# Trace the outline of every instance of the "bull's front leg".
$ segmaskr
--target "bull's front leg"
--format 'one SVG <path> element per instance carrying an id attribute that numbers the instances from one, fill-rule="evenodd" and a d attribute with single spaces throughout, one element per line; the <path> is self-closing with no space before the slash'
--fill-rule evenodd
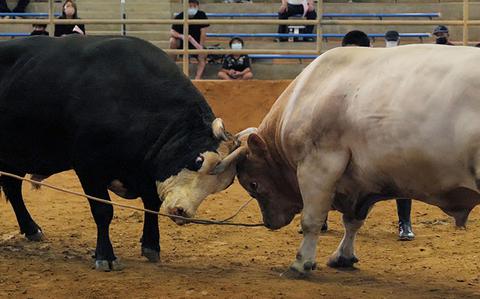
<path id="1" fill-rule="evenodd" d="M 323 224 L 331 207 L 336 183 L 341 176 L 348 162 L 348 153 L 341 151 L 318 151 L 307 156 L 305 160 L 300 163 L 297 169 L 297 175 L 300 189 L 304 204 L 301 223 L 304 237 L 302 241 L 295 260 L 287 273 L 288 276 L 303 276 L 307 275 L 316 268 L 316 248 L 319 235 Z"/>
<path id="2" fill-rule="evenodd" d="M 333 253 L 328 262 L 328 266 L 336 268 L 347 267 L 351 267 L 359 261 L 355 255 L 354 246 L 355 238 L 358 231 L 364 223 L 364 220 L 358 220 L 353 218 L 346 215 L 342 216 L 345 232 L 343 238 L 336 251 Z"/>
<path id="3" fill-rule="evenodd" d="M 156 262 L 160 261 L 160 239 L 158 219 L 158 215 L 150 213 L 145 213 L 145 218 L 143 230 L 143 235 L 141 239 L 141 255 L 147 258 L 151 262 Z M 158 212 L 160 208 L 161 202 L 157 195 L 153 193 L 153 195 L 142 196 L 143 201 L 145 209 L 152 210 Z"/>

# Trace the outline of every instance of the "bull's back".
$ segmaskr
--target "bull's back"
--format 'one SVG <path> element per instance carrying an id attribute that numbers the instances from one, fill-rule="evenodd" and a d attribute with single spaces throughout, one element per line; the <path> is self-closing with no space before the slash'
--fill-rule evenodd
<path id="1" fill-rule="evenodd" d="M 146 42 L 137 39 L 112 37 L 87 37 L 73 36 L 61 38 L 36 37 L 0 43 L 0 57 L 10 57 L 6 59 L 0 58 L 0 128 L 0 162 L 13 164 L 30 172 L 54 172 L 70 168 L 73 151 L 82 143 L 90 143 L 90 149 L 97 150 L 101 146 L 105 152 L 107 146 L 117 146 L 115 153 L 122 150 L 118 146 L 126 139 L 129 132 L 141 132 L 144 127 L 152 126 L 150 120 L 155 113 L 161 113 L 161 101 L 156 101 L 155 96 L 161 97 L 158 86 L 176 80 L 179 85 L 185 84 L 186 79 L 181 77 L 176 67 L 164 53 Z M 129 147 L 142 143 L 130 139 Z M 135 120 L 136 116 L 143 117 L 142 121 Z"/>
<path id="2" fill-rule="evenodd" d="M 419 129 L 427 136 L 441 132 L 445 135 L 447 129 L 464 143 L 480 125 L 477 120 L 465 122 L 465 117 L 470 120 L 476 115 L 480 115 L 480 103 L 478 96 L 480 89 L 480 68 L 474 67 L 480 62 L 480 53 L 478 49 L 462 47 L 445 47 L 433 45 L 417 45 L 386 49 L 354 48 L 341 48 L 330 51 L 320 57 L 309 66 L 289 87 L 290 92 L 281 96 L 275 105 L 280 106 L 279 127 L 284 138 L 305 134 L 309 134 L 311 138 L 318 138 L 336 128 L 340 135 L 349 131 L 355 140 L 369 139 L 371 143 L 377 140 L 380 145 L 402 139 L 414 139 L 418 141 Z M 457 130 L 461 126 L 469 128 L 467 136 Z"/>

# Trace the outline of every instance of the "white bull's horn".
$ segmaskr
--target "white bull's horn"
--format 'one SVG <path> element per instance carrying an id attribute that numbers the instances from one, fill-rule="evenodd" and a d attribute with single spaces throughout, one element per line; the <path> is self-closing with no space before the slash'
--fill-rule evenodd
<path id="1" fill-rule="evenodd" d="M 248 150 L 246 146 L 243 146 L 238 148 L 231 153 L 226 157 L 219 163 L 216 166 L 210 173 L 211 175 L 215 175 L 219 174 L 223 172 L 240 158 L 247 154 L 247 150 Z"/>
<path id="2" fill-rule="evenodd" d="M 235 138 L 238 139 L 243 138 L 241 137 L 245 136 L 249 135 L 253 133 L 257 133 L 258 129 L 254 127 L 249 127 L 251 128 L 244 129 L 244 130 L 240 132 L 235 135 Z"/>
<path id="3" fill-rule="evenodd" d="M 213 134 L 217 139 L 227 141 L 228 139 L 223 122 L 224 121 L 220 118 L 216 118 L 212 123 L 212 128 Z"/>

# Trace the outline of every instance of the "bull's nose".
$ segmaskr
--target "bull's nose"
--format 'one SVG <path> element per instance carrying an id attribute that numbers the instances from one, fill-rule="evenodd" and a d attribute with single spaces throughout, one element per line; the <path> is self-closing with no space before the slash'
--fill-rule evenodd
<path id="1" fill-rule="evenodd" d="M 182 216 L 180 217 L 190 218 L 190 217 L 186 211 L 182 208 L 180 207 L 176 207 L 168 210 L 168 214 L 176 216 Z M 183 219 L 181 219 L 174 217 L 169 217 L 178 225 L 183 225 L 187 223 L 188 223 L 188 221 Z"/>

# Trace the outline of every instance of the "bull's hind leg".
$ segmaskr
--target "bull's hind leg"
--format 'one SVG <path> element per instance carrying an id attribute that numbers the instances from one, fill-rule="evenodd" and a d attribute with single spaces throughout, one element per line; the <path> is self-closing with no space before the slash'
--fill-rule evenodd
<path id="1" fill-rule="evenodd" d="M 5 176 L 0 176 L 0 183 L 7 198 L 7 199 L 11 204 L 15 213 L 20 228 L 20 232 L 26 236 L 28 240 L 35 241 L 39 241 L 43 239 L 43 234 L 41 229 L 34 221 L 28 211 L 25 205 L 22 195 L 21 191 L 22 181 L 17 179 Z M 25 173 L 14 172 L 21 177 L 25 176 Z"/>
<path id="2" fill-rule="evenodd" d="M 288 276 L 303 276 L 308 274 L 316 268 L 316 250 L 318 238 L 325 220 L 333 202 L 333 197 L 336 183 L 341 176 L 348 162 L 348 154 L 342 151 L 334 152 L 317 152 L 309 156 L 299 165 L 297 173 L 300 188 L 304 204 L 301 223 L 304 237 L 296 256 L 295 260 L 287 273 Z"/>
<path id="3" fill-rule="evenodd" d="M 109 226 L 113 217 L 113 207 L 110 205 L 91 200 L 89 202 L 92 214 L 97 226 L 97 241 L 95 253 L 95 266 L 97 270 L 102 271 L 120 270 L 122 267 L 116 259 L 110 239 L 109 234 Z M 80 174 L 77 170 L 77 174 L 80 180 L 82 187 L 87 195 L 102 198 L 100 199 L 110 200 L 107 190 L 107 183 L 101 179 Z"/>
<path id="4" fill-rule="evenodd" d="M 327 264 L 331 267 L 351 267 L 359 261 L 355 255 L 354 246 L 355 238 L 358 231 L 364 223 L 364 220 L 358 220 L 343 214 L 343 221 L 345 232 L 342 240 L 337 249 L 330 258 Z"/>

